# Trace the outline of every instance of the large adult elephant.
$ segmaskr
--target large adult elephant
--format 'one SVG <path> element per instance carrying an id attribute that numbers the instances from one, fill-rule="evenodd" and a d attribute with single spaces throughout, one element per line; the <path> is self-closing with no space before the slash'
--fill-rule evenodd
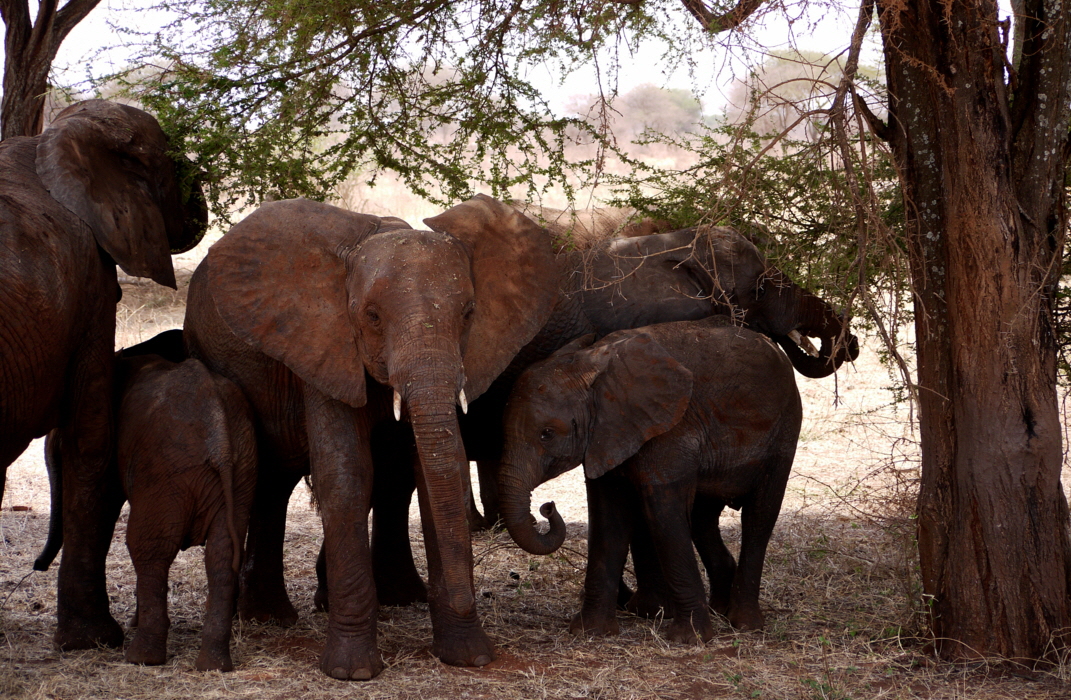
<path id="1" fill-rule="evenodd" d="M 253 406 L 257 424 L 260 467 L 241 606 L 243 614 L 290 619 L 296 616 L 282 585 L 281 551 L 286 501 L 300 476 L 309 472 L 324 522 L 329 622 L 320 668 L 335 679 L 368 679 L 383 668 L 376 646 L 376 591 L 373 583 L 367 520 L 372 497 L 374 432 L 402 417 L 411 424 L 418 456 L 416 475 L 428 560 L 434 654 L 448 664 L 478 666 L 494 660 L 493 646 L 477 618 L 461 472 L 467 465 L 455 409 L 478 397 L 547 320 L 555 298 L 553 254 L 545 234 L 520 214 L 480 195 L 424 222 L 433 230 L 412 230 L 401 220 L 364 215 L 301 199 L 266 204 L 234 227 L 211 250 L 192 278 L 184 332 L 190 353 L 243 389 Z"/>
<path id="2" fill-rule="evenodd" d="M 558 254 L 560 296 L 549 322 L 461 421 L 467 453 L 479 466 L 483 517 L 469 499 L 469 518 L 476 524 L 491 525 L 499 519 L 496 476 L 502 452 L 501 416 L 514 381 L 525 368 L 546 357 L 572 340 L 592 331 L 600 338 L 612 332 L 672 321 L 696 320 L 716 314 L 730 314 L 746 327 L 764 333 L 780 344 L 798 373 L 811 378 L 823 378 L 859 354 L 857 339 L 849 332 L 847 320 L 827 302 L 791 281 L 783 272 L 768 263 L 756 246 L 730 227 L 702 227 L 633 238 L 609 240 L 591 250 Z M 806 338 L 818 339 L 817 350 Z"/>
<path id="3" fill-rule="evenodd" d="M 59 569 L 56 642 L 63 650 L 122 644 L 123 631 L 109 613 L 104 574 L 105 561 L 120 501 L 108 495 L 104 479 L 113 447 L 113 409 L 111 404 L 114 358 L 115 307 L 119 297 L 115 263 L 129 273 L 176 287 L 170 254 L 191 248 L 202 236 L 208 215 L 198 186 L 180 182 L 179 172 L 190 170 L 182 156 L 176 161 L 155 118 L 133 107 L 92 99 L 64 109 L 41 136 L 9 138 L 0 143 L 0 399 L 0 498 L 7 468 L 32 440 L 56 428 L 63 467 L 66 552 Z"/>

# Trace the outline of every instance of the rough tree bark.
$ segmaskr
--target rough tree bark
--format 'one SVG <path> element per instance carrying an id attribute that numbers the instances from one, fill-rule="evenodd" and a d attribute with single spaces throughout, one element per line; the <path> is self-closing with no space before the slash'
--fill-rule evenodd
<path id="1" fill-rule="evenodd" d="M 32 24 L 28 0 L 0 0 L 0 16 L 5 26 L 5 66 L 3 80 L 3 96 L 0 102 L 0 139 L 16 136 L 35 136 L 43 130 L 43 118 L 48 72 L 62 42 L 73 28 L 98 4 L 100 0 L 69 0 L 62 8 L 58 8 L 58 0 L 40 0 L 36 19 Z"/>
<path id="2" fill-rule="evenodd" d="M 946 658 L 1002 657 L 1039 659 L 1067 641 L 1056 638 L 1071 626 L 1069 515 L 1060 480 L 1062 453 L 1056 390 L 1057 347 L 1054 332 L 1053 306 L 1067 224 L 1063 193 L 1071 107 L 1071 20 L 1062 0 L 1024 0 L 1024 45 L 1017 75 L 1006 64 L 996 0 L 877 0 L 889 90 L 889 125 L 885 128 L 904 189 L 909 250 L 915 294 L 922 479 L 918 508 L 918 532 L 922 574 L 939 653 Z"/>

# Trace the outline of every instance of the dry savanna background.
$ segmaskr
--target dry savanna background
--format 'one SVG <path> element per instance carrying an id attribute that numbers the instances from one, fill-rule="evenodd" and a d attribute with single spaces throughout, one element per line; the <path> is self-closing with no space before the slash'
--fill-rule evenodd
<path id="1" fill-rule="evenodd" d="M 716 621 L 717 637 L 702 646 L 668 644 L 661 622 L 620 613 L 621 635 L 613 638 L 576 638 L 567 631 L 568 620 L 579 607 L 586 553 L 586 510 L 582 470 L 573 471 L 539 488 L 532 504 L 554 499 L 569 524 L 569 539 L 555 555 L 539 557 L 522 552 L 503 531 L 473 534 L 476 588 L 483 624 L 499 650 L 497 660 L 480 669 L 446 667 L 430 654 L 431 628 L 426 605 L 379 610 L 379 644 L 387 668 L 374 681 L 346 683 L 328 678 L 317 669 L 327 615 L 313 612 L 314 564 L 320 541 L 320 523 L 303 484 L 291 501 L 285 547 L 287 586 L 302 616 L 294 628 L 235 621 L 233 674 L 194 671 L 206 589 L 200 547 L 182 553 L 171 570 L 169 661 L 160 668 L 125 664 L 121 650 L 102 649 L 60 654 L 54 647 L 56 571 L 32 573 L 32 561 L 45 541 L 49 511 L 48 489 L 39 440 L 10 468 L 0 522 L 0 697 L 169 699 L 174 698 L 483 698 L 502 700 L 548 698 L 750 698 L 835 700 L 889 698 L 1054 699 L 1071 697 L 1071 658 L 1057 658 L 1047 666 L 1024 666 L 999 659 L 962 665 L 935 662 L 930 649 L 911 518 L 918 471 L 917 435 L 911 428 L 911 407 L 896 390 L 896 378 L 879 359 L 880 343 L 867 337 L 858 361 L 822 381 L 796 377 L 804 401 L 804 421 L 792 477 L 767 556 L 761 598 L 768 625 L 762 632 L 735 633 L 723 619 Z M 135 279 L 124 282 L 116 345 L 124 347 L 181 324 L 189 275 L 210 241 L 176 260 L 180 280 L 177 292 Z M 116 529 L 107 571 L 112 614 L 124 623 L 134 610 L 135 575 L 125 548 L 125 511 Z M 381 188 L 374 199 L 356 186 L 338 197 L 351 207 L 382 214 L 400 208 Z M 730 549 L 739 544 L 740 519 L 730 510 L 721 522 Z M 419 566 L 424 564 L 419 519 L 414 509 L 409 522 Z M 413 224 L 432 211 L 409 202 L 406 216 Z"/>

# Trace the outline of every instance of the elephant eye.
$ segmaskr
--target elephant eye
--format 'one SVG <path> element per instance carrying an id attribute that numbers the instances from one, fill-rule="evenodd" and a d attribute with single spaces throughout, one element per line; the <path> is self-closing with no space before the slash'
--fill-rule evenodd
<path id="1" fill-rule="evenodd" d="M 462 316 L 464 321 L 467 322 L 471 320 L 474 315 L 475 310 L 475 306 L 474 302 L 470 301 L 464 308 Z"/>
<path id="2" fill-rule="evenodd" d="M 548 442 L 554 439 L 555 435 L 553 428 L 549 427 L 545 427 L 542 431 L 540 435 L 541 442 Z"/>
<path id="3" fill-rule="evenodd" d="M 377 326 L 379 325 L 381 320 L 379 314 L 374 308 L 370 307 L 366 307 L 365 311 L 365 315 L 367 319 L 372 325 Z"/>
<path id="4" fill-rule="evenodd" d="M 759 284 L 756 290 L 755 297 L 756 300 L 760 300 L 764 297 L 766 292 L 764 284 Z"/>

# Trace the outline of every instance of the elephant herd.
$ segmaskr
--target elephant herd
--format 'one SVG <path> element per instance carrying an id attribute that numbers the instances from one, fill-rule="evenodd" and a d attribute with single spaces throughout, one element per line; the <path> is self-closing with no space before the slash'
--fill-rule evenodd
<path id="1" fill-rule="evenodd" d="M 481 194 L 425 221 L 425 231 L 392 217 L 370 216 L 303 199 L 266 203 L 230 229 L 210 250 L 191 278 L 184 327 L 115 354 L 116 266 L 174 287 L 170 255 L 199 241 L 208 219 L 195 172 L 171 152 L 155 119 L 132 107 L 92 100 L 65 109 L 42 136 L 0 141 L 0 467 L 4 470 L 34 438 L 45 435 L 53 502 L 49 541 L 35 566 L 44 569 L 62 546 L 55 641 L 63 650 L 123 644 L 124 632 L 109 613 L 103 566 L 120 507 L 129 499 L 128 545 L 137 575 L 137 632 L 126 653 L 133 663 L 165 662 L 167 570 L 180 548 L 205 544 L 209 591 L 198 669 L 229 670 L 231 617 L 296 622 L 282 577 L 286 505 L 299 480 L 308 476 L 324 523 L 315 605 L 329 614 L 321 670 L 335 679 L 371 679 L 383 669 L 376 638 L 377 606 L 428 602 L 436 657 L 451 665 L 482 666 L 496 658 L 477 611 L 469 528 L 502 520 L 517 544 L 531 553 L 550 553 L 565 540 L 564 522 L 551 503 L 540 508 L 551 527 L 542 533 L 530 511 L 533 487 L 583 463 L 589 500 L 589 554 L 583 605 L 570 627 L 575 633 L 615 633 L 617 606 L 672 617 L 668 638 L 684 643 L 712 637 L 711 608 L 741 629 L 763 626 L 758 594 L 765 550 L 779 511 L 800 430 L 801 408 L 792 368 L 807 377 L 824 377 L 859 353 L 843 315 L 766 263 L 754 245 L 730 228 L 707 227 L 605 240 L 582 252 L 553 245 L 551 233 L 513 207 Z M 407 512 L 416 491 L 428 561 L 426 584 L 416 570 L 409 541 Z M 722 541 L 717 521 L 726 505 L 742 512 L 742 545 L 737 562 Z M 475 510 L 467 484 L 469 459 L 478 462 L 483 514 Z M 637 578 L 636 593 L 624 589 L 620 577 L 631 549 Z M 694 557 L 697 550 L 709 577 L 708 598 Z"/>

